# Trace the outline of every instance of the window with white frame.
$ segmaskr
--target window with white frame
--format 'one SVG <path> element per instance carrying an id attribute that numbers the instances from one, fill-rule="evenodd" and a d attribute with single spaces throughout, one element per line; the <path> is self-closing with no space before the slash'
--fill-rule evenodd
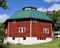
<path id="1" fill-rule="evenodd" d="M 37 20 L 35 19 L 33 19 L 33 22 L 37 22 Z"/>
<path id="2" fill-rule="evenodd" d="M 7 28 L 5 31 L 6 35 L 7 33 Z"/>
<path id="3" fill-rule="evenodd" d="M 19 27 L 19 32 L 24 33 L 22 32 L 26 32 L 26 27 Z"/>
<path id="4" fill-rule="evenodd" d="M 16 23 L 16 20 L 13 20 L 13 23 Z"/>
<path id="5" fill-rule="evenodd" d="M 47 28 L 43 28 L 43 32 L 45 33 L 49 33 L 49 29 Z"/>

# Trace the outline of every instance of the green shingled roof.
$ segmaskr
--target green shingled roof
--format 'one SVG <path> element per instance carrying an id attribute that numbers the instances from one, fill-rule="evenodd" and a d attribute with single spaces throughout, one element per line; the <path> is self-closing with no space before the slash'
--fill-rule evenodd
<path id="1" fill-rule="evenodd" d="M 13 14 L 10 18 L 11 19 L 15 19 L 28 18 L 33 18 L 46 20 L 52 21 L 51 20 L 45 13 L 39 11 L 33 10 L 21 10 L 23 11 L 18 11 Z"/>

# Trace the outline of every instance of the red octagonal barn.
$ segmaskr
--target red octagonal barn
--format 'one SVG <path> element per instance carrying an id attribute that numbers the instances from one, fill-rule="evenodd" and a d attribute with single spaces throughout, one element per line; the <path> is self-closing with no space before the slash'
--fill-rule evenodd
<path id="1" fill-rule="evenodd" d="M 4 43 L 18 44 L 26 44 L 24 45 L 29 44 L 34 44 L 47 42 L 52 41 L 52 21 L 45 13 L 38 11 L 37 10 L 35 7 L 24 7 L 21 11 L 17 11 L 8 19 L 4 22 L 5 26 L 4 27 Z"/>

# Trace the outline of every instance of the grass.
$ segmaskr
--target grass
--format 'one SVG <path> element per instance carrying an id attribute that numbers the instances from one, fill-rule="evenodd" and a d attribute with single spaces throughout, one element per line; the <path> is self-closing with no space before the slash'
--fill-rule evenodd
<path id="1" fill-rule="evenodd" d="M 8 46 L 5 44 L 0 43 L 0 48 L 6 48 Z"/>
<path id="2" fill-rule="evenodd" d="M 9 45 L 10 48 L 60 48 L 60 39 L 55 39 L 57 38 L 53 39 L 53 41 L 46 43 L 39 44 L 29 45 Z"/>

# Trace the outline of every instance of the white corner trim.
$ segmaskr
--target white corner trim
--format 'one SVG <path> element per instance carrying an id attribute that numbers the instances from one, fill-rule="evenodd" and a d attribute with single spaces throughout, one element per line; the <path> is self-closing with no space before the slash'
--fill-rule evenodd
<path id="1" fill-rule="evenodd" d="M 5 31 L 5 34 L 7 34 L 7 28 Z"/>
<path id="2" fill-rule="evenodd" d="M 32 19 L 30 19 L 30 37 L 32 37 Z"/>

